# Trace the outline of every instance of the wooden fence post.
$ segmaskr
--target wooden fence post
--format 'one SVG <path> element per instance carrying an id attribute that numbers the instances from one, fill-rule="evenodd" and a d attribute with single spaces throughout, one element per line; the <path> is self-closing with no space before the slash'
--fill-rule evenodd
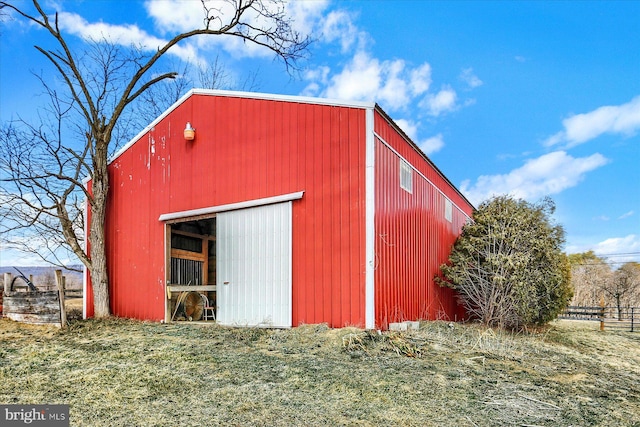
<path id="1" fill-rule="evenodd" d="M 60 307 L 60 318 L 61 328 L 66 327 L 66 320 L 65 299 L 65 294 L 64 290 L 65 284 L 64 278 L 62 275 L 62 270 L 56 270 L 55 273 L 56 283 L 58 288 Z"/>
<path id="2" fill-rule="evenodd" d="M 0 288 L 0 318 L 4 317 L 4 295 L 6 295 L 10 286 L 11 282 L 11 273 L 5 273 L 4 276 L 4 282 L 2 288 Z"/>
<path id="3" fill-rule="evenodd" d="M 4 273 L 4 292 L 5 294 L 9 292 L 10 292 L 10 288 L 12 279 L 12 274 L 7 272 L 8 273 Z"/>
<path id="4" fill-rule="evenodd" d="M 605 317 L 605 305 L 604 296 L 601 296 L 600 303 L 600 331 L 604 331 L 605 327 L 604 319 Z"/>

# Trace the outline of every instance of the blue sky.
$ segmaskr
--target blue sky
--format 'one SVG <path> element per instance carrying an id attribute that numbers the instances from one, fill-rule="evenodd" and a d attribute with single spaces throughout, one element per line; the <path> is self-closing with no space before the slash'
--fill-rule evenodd
<path id="1" fill-rule="evenodd" d="M 299 63 L 300 71 L 291 77 L 268 51 L 223 38 L 205 38 L 188 41 L 172 52 L 173 57 L 196 64 L 219 57 L 231 79 L 241 84 L 248 74 L 257 72 L 256 91 L 272 93 L 376 101 L 388 112 L 463 193 L 476 204 L 494 194 L 509 193 L 533 202 L 547 195 L 557 203 L 556 220 L 566 228 L 568 253 L 592 250 L 614 262 L 640 259 L 640 1 L 532 1 L 352 1 L 294 0 L 286 6 L 299 30 L 314 37 L 307 59 Z M 56 2 L 62 27 L 77 48 L 86 37 L 107 35 L 121 44 L 139 43 L 153 49 L 162 40 L 201 23 L 199 2 L 184 0 L 145 1 L 90 1 Z M 42 101 L 39 81 L 29 72 L 51 73 L 51 68 L 32 45 L 48 43 L 44 32 L 6 15 L 0 24 L 0 119 L 4 122 L 19 115 L 28 118 Z M 35 261 L 0 249 L 0 265 L 29 264 Z M 42 2 L 52 11 L 54 3 Z"/>

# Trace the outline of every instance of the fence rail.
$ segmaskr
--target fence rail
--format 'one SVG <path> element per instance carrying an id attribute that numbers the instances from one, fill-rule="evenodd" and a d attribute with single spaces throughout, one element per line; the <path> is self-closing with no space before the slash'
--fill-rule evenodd
<path id="1" fill-rule="evenodd" d="M 37 324 L 52 324 L 61 327 L 65 327 L 67 321 L 65 303 L 67 297 L 65 287 L 65 279 L 61 270 L 55 270 L 56 289 L 50 290 L 44 290 L 45 286 L 40 289 L 32 283 L 32 277 L 28 278 L 21 274 L 15 277 L 10 273 L 4 273 L 4 282 L 2 288 L 2 310 L 0 310 L 0 317 L 5 317 L 18 322 Z"/>
<path id="2" fill-rule="evenodd" d="M 64 291 L 65 298 L 69 299 L 76 298 L 82 298 L 83 296 L 83 290 L 81 289 L 69 289 L 65 288 Z M 57 289 L 57 285 L 36 285 L 39 291 L 52 291 Z"/>
<path id="3" fill-rule="evenodd" d="M 601 329 L 609 328 L 611 329 L 628 330 L 631 332 L 637 331 L 640 327 L 640 307 L 624 307 L 620 308 L 613 306 L 570 306 L 558 317 L 562 319 L 598 321 L 601 322 Z"/>

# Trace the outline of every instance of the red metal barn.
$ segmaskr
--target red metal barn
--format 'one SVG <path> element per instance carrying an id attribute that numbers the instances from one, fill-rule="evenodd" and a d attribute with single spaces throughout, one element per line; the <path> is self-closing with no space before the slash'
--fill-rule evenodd
<path id="1" fill-rule="evenodd" d="M 197 290 L 214 302 L 220 324 L 285 327 L 326 322 L 332 327 L 353 326 L 387 329 L 389 322 L 422 319 L 453 319 L 461 313 L 452 291 L 438 287 L 433 279 L 474 207 L 376 104 L 238 92 L 192 90 L 145 129 L 111 160 L 107 228 L 108 264 L 112 313 L 117 316 L 159 321 L 173 319 L 185 290 Z M 87 279 L 85 314 L 90 317 L 93 312 L 90 283 Z M 194 140 L 184 139 L 187 122 L 196 130 Z"/>

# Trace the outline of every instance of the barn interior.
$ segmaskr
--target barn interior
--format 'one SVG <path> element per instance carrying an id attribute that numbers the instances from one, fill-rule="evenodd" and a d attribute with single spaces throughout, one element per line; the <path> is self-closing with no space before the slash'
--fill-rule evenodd
<path id="1" fill-rule="evenodd" d="M 215 321 L 216 307 L 216 217 L 210 218 L 179 222 L 168 225 L 170 232 L 170 252 L 168 267 L 168 282 L 167 287 L 169 299 L 169 307 L 172 321 Z"/>

